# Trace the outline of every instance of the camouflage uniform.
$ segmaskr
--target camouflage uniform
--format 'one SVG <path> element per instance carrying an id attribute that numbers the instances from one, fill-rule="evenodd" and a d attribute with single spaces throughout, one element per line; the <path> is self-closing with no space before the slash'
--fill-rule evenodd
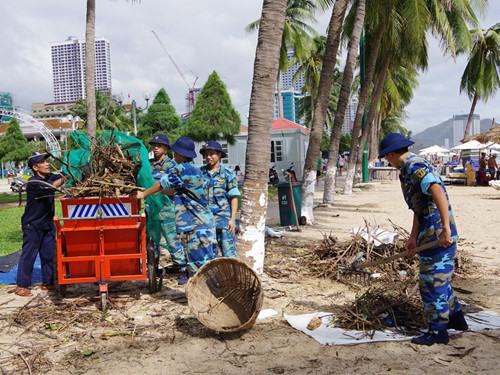
<path id="1" fill-rule="evenodd" d="M 195 167 L 192 163 L 187 162 L 180 163 L 170 170 L 168 174 L 163 176 L 160 181 L 163 189 L 177 189 L 173 199 L 176 211 L 176 224 L 177 232 L 184 243 L 184 247 L 187 252 L 188 258 L 188 269 L 191 273 L 195 273 L 198 269 L 208 261 L 216 257 L 216 251 L 215 228 L 213 216 L 208 207 L 208 203 L 206 195 L 206 183 L 200 169 Z"/>
<path id="2" fill-rule="evenodd" d="M 158 213 L 158 218 L 161 223 L 161 235 L 158 250 L 163 251 L 167 250 L 170 254 L 172 262 L 180 267 L 182 271 L 186 269 L 187 262 L 185 250 L 177 234 L 176 227 L 175 205 L 164 205 Z M 174 168 L 176 164 L 174 160 L 165 155 L 160 161 L 150 160 L 150 164 L 152 169 L 152 175 L 155 180 L 160 180 L 170 169 Z"/>
<path id="3" fill-rule="evenodd" d="M 457 229 L 450 204 L 448 210 L 452 240 L 456 242 L 448 248 L 436 247 L 419 253 L 420 265 L 420 291 L 425 311 L 431 330 L 436 331 L 446 330 L 450 315 L 459 312 L 461 308 L 453 292 L 451 281 L 454 268 L 454 261 L 458 236 Z M 411 153 L 408 158 L 402 162 L 400 179 L 405 200 L 411 210 L 413 210 L 418 219 L 419 229 L 417 245 L 421 245 L 438 239 L 442 229 L 441 217 L 429 190 L 431 185 L 438 184 L 443 190 L 448 200 L 448 195 L 445 187 L 440 177 L 430 164 L 424 159 Z"/>
<path id="4" fill-rule="evenodd" d="M 200 167 L 207 182 L 207 194 L 210 209 L 215 219 L 216 233 L 217 243 L 223 257 L 236 257 L 236 240 L 235 235 L 228 230 L 228 226 L 231 214 L 231 206 L 230 202 L 232 198 L 240 196 L 237 180 L 234 172 L 223 165 L 219 165 L 219 169 L 212 174 L 207 166 Z"/>

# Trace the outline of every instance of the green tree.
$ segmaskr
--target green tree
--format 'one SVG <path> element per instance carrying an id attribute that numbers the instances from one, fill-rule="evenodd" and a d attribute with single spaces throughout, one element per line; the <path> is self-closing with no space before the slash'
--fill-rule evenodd
<path id="1" fill-rule="evenodd" d="M 141 118 L 138 133 L 139 137 L 145 140 L 150 138 L 155 134 L 160 132 L 170 134 L 177 132 L 181 124 L 180 118 L 177 114 L 175 108 L 171 103 L 170 98 L 165 89 L 161 88 L 158 92 L 155 97 L 146 114 Z"/>
<path id="2" fill-rule="evenodd" d="M 96 102 L 96 106 L 97 130 L 113 129 L 124 131 L 130 131 L 132 128 L 132 121 L 130 117 L 126 112 L 123 107 L 110 97 L 98 91 L 97 91 L 95 96 Z M 88 124 L 88 119 L 87 102 L 83 100 L 79 100 L 75 105 L 70 108 L 70 113 L 74 116 L 78 116 Z"/>
<path id="3" fill-rule="evenodd" d="M 235 142 L 234 136 L 240 132 L 241 120 L 239 114 L 233 107 L 229 94 L 225 85 L 216 72 L 214 70 L 209 76 L 198 97 L 192 113 L 183 129 L 183 133 L 196 141 L 205 141 L 213 139 L 224 139 L 231 143 Z"/>
<path id="4" fill-rule="evenodd" d="M 4 162 L 11 161 L 16 163 L 16 167 L 21 162 L 27 160 L 33 149 L 26 140 L 22 132 L 18 121 L 14 118 L 12 118 L 9 123 L 5 134 L 0 139 L 0 160 Z"/>
<path id="5" fill-rule="evenodd" d="M 472 101 L 470 112 L 464 134 L 465 139 L 469 133 L 472 122 L 472 118 L 478 100 L 487 101 L 500 87 L 499 69 L 500 67 L 500 23 L 498 23 L 486 30 L 474 29 L 470 31 L 473 39 L 473 45 L 469 55 L 468 62 L 461 79 L 460 92 L 465 91 Z"/>

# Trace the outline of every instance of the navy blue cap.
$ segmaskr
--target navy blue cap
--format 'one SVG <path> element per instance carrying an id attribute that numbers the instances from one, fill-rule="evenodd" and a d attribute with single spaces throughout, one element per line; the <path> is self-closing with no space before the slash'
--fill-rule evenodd
<path id="1" fill-rule="evenodd" d="M 228 155 L 223 151 L 221 144 L 216 141 L 212 140 L 211 140 L 204 144 L 200 150 L 201 155 L 205 155 L 205 151 L 208 150 L 213 150 L 221 153 L 221 157 L 224 158 Z"/>
<path id="2" fill-rule="evenodd" d="M 389 153 L 408 147 L 414 144 L 414 142 L 407 138 L 403 135 L 399 133 L 390 133 L 384 137 L 384 138 L 381 142 L 379 148 L 379 158 L 383 158 Z"/>
<path id="3" fill-rule="evenodd" d="M 170 143 L 168 138 L 166 135 L 162 134 L 157 134 L 148 142 L 150 145 L 153 144 L 162 144 L 167 146 L 170 147 Z"/>
<path id="4" fill-rule="evenodd" d="M 50 157 L 50 155 L 46 153 L 43 153 L 33 152 L 31 156 L 28 159 L 28 167 L 32 168 L 35 165 L 41 162 Z"/>
<path id="5" fill-rule="evenodd" d="M 181 136 L 171 147 L 172 151 L 182 156 L 187 158 L 192 159 L 196 158 L 195 145 L 193 141 L 188 137 L 186 136 Z"/>

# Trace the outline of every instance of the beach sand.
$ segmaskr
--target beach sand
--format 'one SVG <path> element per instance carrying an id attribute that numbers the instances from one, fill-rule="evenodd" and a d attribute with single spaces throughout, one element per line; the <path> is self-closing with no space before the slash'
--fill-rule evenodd
<path id="1" fill-rule="evenodd" d="M 259 322 L 248 332 L 231 335 L 217 335 L 209 331 L 193 318 L 182 296 L 183 291 L 170 282 L 161 294 L 150 296 L 143 285 L 126 283 L 111 288 L 112 309 L 102 317 L 96 310 L 98 302 L 93 284 L 86 288 L 70 288 L 66 302 L 85 304 L 80 313 L 93 310 L 99 319 L 90 321 L 77 318 L 53 331 L 48 323 L 57 320 L 58 316 L 46 316 L 42 320 L 19 325 L 14 320 L 27 300 L 13 295 L 10 287 L 0 289 L 0 367 L 7 373 L 28 373 L 26 362 L 31 365 L 33 373 L 60 374 L 365 374 L 395 373 L 402 374 L 497 374 L 500 366 L 500 331 L 467 332 L 453 337 L 447 346 L 418 347 L 407 342 L 367 344 L 351 346 L 322 346 L 309 337 L 293 329 L 284 320 L 281 314 L 327 311 L 355 298 L 356 290 L 334 281 L 304 276 L 304 272 L 293 265 L 297 257 L 329 233 L 347 240 L 351 226 L 365 226 L 364 221 L 390 229 L 388 219 L 410 230 L 412 216 L 404 202 L 397 182 L 369 183 L 351 196 L 338 195 L 333 208 L 316 208 L 316 225 L 304 227 L 301 233 L 288 232 L 283 239 L 269 241 L 267 246 L 266 269 L 269 273 L 262 276 L 265 293 L 264 308 L 272 308 L 279 312 L 278 316 Z M 478 270 L 465 278 L 457 277 L 454 284 L 471 293 L 458 293 L 459 297 L 475 307 L 500 311 L 498 242 L 500 221 L 500 193 L 491 188 L 452 186 L 448 188 L 462 240 L 459 245 L 479 266 Z M 42 301 L 33 301 L 41 307 L 62 302 L 58 299 L 41 294 Z M 282 270 L 281 276 L 271 276 L 270 269 Z M 317 192 L 317 203 L 321 202 L 321 192 Z M 22 357 L 11 353 L 22 353 Z"/>

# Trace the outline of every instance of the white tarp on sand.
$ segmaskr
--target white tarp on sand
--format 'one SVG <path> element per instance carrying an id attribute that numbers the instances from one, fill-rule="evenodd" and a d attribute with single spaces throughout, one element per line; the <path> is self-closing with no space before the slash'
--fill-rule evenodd
<path id="1" fill-rule="evenodd" d="M 413 336 L 407 336 L 388 331 L 376 331 L 372 337 L 368 336 L 363 331 L 350 331 L 335 327 L 329 327 L 328 324 L 332 317 L 332 313 L 320 312 L 298 315 L 291 315 L 285 314 L 284 316 L 288 323 L 296 329 L 301 331 L 310 336 L 323 345 L 348 345 L 388 341 L 402 341 L 411 339 Z M 492 311 L 482 311 L 475 313 L 467 314 L 466 318 L 470 331 L 478 331 L 484 329 L 500 329 L 500 315 Z M 321 325 L 317 328 L 313 330 L 309 330 L 307 326 L 311 320 L 317 317 L 321 319 Z M 451 335 L 455 331 L 449 331 Z"/>

